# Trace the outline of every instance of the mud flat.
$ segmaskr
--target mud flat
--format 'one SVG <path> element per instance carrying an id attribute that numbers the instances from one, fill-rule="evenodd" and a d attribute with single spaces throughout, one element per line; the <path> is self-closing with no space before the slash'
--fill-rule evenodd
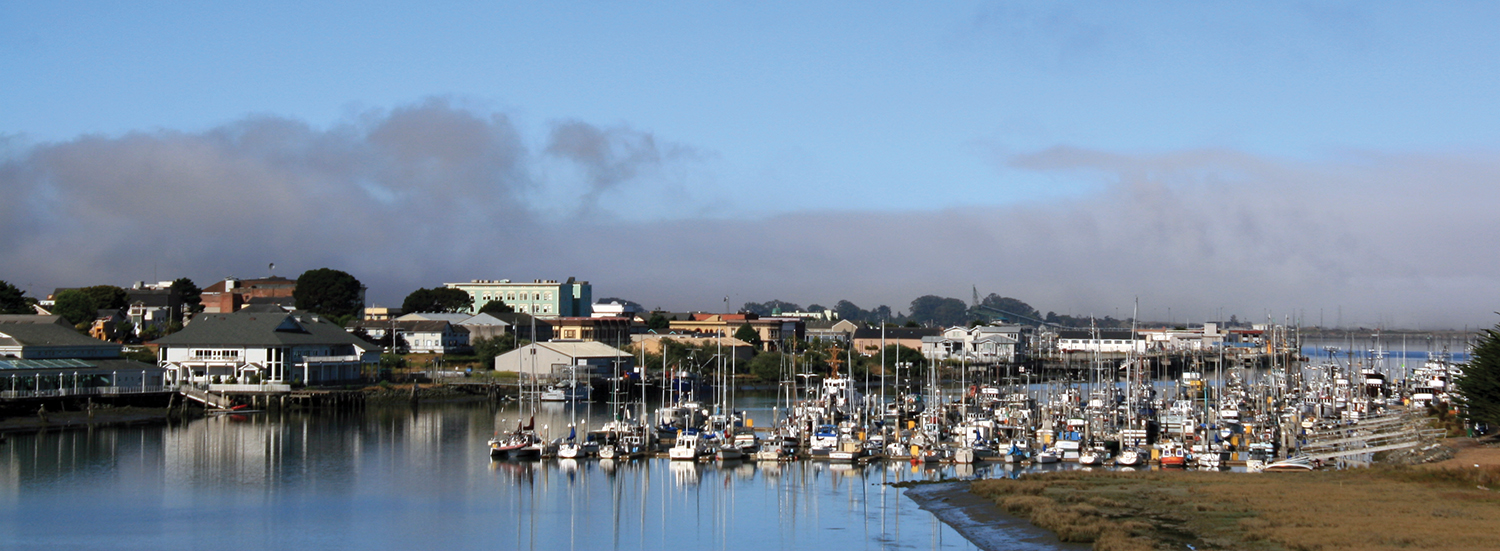
<path id="1" fill-rule="evenodd" d="M 1266 550 L 1293 549 L 1498 549 L 1500 545 L 1489 528 L 1500 522 L 1500 450 L 1478 445 L 1460 449 L 1452 464 L 1414 466 L 1380 466 L 1353 470 L 1258 474 L 1179 471 L 1120 472 L 1104 471 L 1073 471 L 1027 475 L 1018 480 L 983 480 L 972 483 L 971 492 L 996 504 L 1000 510 L 1052 531 L 1064 542 L 1092 543 L 1094 549 L 1229 549 Z"/>
<path id="2" fill-rule="evenodd" d="M 904 491 L 906 496 L 914 500 L 920 508 L 931 513 L 979 548 L 988 551 L 1012 550 L 1024 551 L 1087 550 L 1087 545 L 1063 543 L 1052 533 L 1037 527 L 1026 520 L 1003 512 L 991 501 L 970 491 L 970 482 L 947 482 L 909 485 Z"/>

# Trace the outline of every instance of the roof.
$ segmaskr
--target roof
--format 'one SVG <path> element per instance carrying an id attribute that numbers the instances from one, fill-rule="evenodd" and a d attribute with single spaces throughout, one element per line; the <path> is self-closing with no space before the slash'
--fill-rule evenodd
<path id="1" fill-rule="evenodd" d="M 396 318 L 397 321 L 444 321 L 455 324 L 474 316 L 464 313 L 430 313 L 416 312 L 403 315 Z"/>
<path id="2" fill-rule="evenodd" d="M 316 345 L 353 345 L 366 350 L 375 350 L 374 346 L 334 324 L 309 313 L 301 312 L 287 313 L 273 306 L 247 308 L 234 313 L 220 314 L 199 314 L 183 330 L 154 341 L 159 345 L 166 347 L 209 346 L 242 347 Z M 262 308 L 276 310 L 263 312 Z"/>
<path id="3" fill-rule="evenodd" d="M 55 323 L 42 323 L 20 322 L 18 323 L 0 323 L 0 346 L 109 346 L 118 349 L 119 345 L 99 340 L 80 334 L 71 327 Z M 50 316 L 36 316 L 45 318 Z"/>
<path id="4" fill-rule="evenodd" d="M 573 358 L 588 357 L 600 357 L 631 356 L 632 354 L 600 342 L 592 341 L 549 341 L 551 342 L 536 343 L 537 346 L 551 350 L 559 354 Z"/>
<path id="5" fill-rule="evenodd" d="M 277 276 L 272 276 L 266 278 L 256 279 L 236 280 L 235 290 L 261 288 L 280 288 L 295 287 L 297 281 Z M 225 280 L 222 279 L 201 290 L 204 293 L 221 293 L 226 291 Z"/>
<path id="6" fill-rule="evenodd" d="M 5 315 L 0 315 L 0 323 L 25 323 L 48 324 L 57 324 L 72 327 L 59 315 L 21 315 L 7 314 Z"/>
<path id="7" fill-rule="evenodd" d="M 900 339 L 919 339 L 922 337 L 941 335 L 942 330 L 938 328 L 886 328 L 884 331 L 885 338 L 893 340 Z M 877 339 L 881 338 L 882 332 L 881 328 L 864 328 L 858 329 L 853 333 L 853 338 L 858 339 Z"/>

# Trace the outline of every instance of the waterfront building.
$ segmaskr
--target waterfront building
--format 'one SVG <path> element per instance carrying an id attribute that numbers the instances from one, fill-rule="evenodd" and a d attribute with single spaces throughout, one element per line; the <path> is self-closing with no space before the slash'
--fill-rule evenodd
<path id="1" fill-rule="evenodd" d="M 952 359 L 957 360 L 961 359 L 978 364 L 1013 363 L 1024 357 L 1025 332 L 1021 325 L 984 325 L 971 328 L 959 326 L 948 328 L 939 335 L 923 337 L 921 351 L 926 359 L 937 361 Z"/>
<path id="2" fill-rule="evenodd" d="M 1147 351 L 1149 342 L 1144 334 L 1130 331 L 1110 330 L 1091 331 L 1087 330 L 1068 330 L 1057 332 L 1056 348 L 1061 352 L 1142 353 Z"/>
<path id="3" fill-rule="evenodd" d="M 121 345 L 91 338 L 80 334 L 59 316 L 43 315 L 0 315 L 0 399 L 73 396 L 112 395 L 145 392 L 160 392 L 163 381 L 163 370 L 156 365 L 123 359 Z"/>
<path id="4" fill-rule="evenodd" d="M 664 344 L 669 340 L 677 343 L 703 347 L 705 346 L 723 350 L 724 355 L 739 363 L 747 362 L 755 356 L 755 347 L 748 343 L 733 337 L 704 336 L 689 334 L 670 333 L 651 333 L 631 335 L 631 343 L 635 346 L 637 351 L 647 354 L 661 356 Z M 657 368 L 662 367 L 658 365 L 648 367 Z"/>
<path id="5" fill-rule="evenodd" d="M 359 379 L 362 368 L 378 364 L 380 348 L 315 314 L 306 312 L 287 312 L 277 307 L 245 307 L 233 313 L 200 314 L 181 331 L 157 340 L 159 364 L 167 370 L 169 382 L 173 384 L 206 384 L 231 378 L 276 383 L 299 381 L 310 384 L 326 384 Z"/>
<path id="6" fill-rule="evenodd" d="M 590 341 L 552 341 L 529 344 L 497 356 L 495 362 L 495 371 L 519 373 L 532 377 L 559 379 L 569 377 L 569 372 L 576 369 L 578 377 L 613 376 L 618 361 L 620 373 L 630 372 L 634 367 L 634 358 L 631 353 L 603 343 Z"/>
<path id="7" fill-rule="evenodd" d="M 588 282 L 570 278 L 563 282 L 537 279 L 531 282 L 513 282 L 509 280 L 474 280 L 464 283 L 445 283 L 446 287 L 462 290 L 469 294 L 472 300 L 471 312 L 478 312 L 490 301 L 499 300 L 510 306 L 518 313 L 530 314 L 543 318 L 566 317 L 587 317 L 591 315 L 592 289 Z"/>

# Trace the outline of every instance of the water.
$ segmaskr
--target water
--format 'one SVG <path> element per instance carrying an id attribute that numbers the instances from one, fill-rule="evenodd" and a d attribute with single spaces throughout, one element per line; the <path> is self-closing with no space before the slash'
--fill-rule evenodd
<path id="1" fill-rule="evenodd" d="M 175 426 L 112 427 L 11 436 L 0 448 L 0 549 L 201 549 L 205 546 L 340 549 L 692 549 L 757 550 L 837 546 L 841 549 L 975 549 L 972 544 L 887 482 L 1013 475 L 1002 466 L 923 468 L 900 463 L 859 467 L 806 462 L 777 464 L 684 464 L 655 459 L 616 464 L 598 461 L 491 462 L 485 444 L 497 427 L 510 428 L 522 415 L 514 409 L 495 409 L 483 404 L 424 405 L 418 408 L 373 409 L 355 413 L 287 413 L 213 417 Z M 608 408 L 543 408 L 536 421 L 559 437 L 574 417 L 600 425 Z M 1035 530 L 1022 526 L 1003 534 L 1029 549 L 1056 548 L 1037 541 Z M 769 399 L 749 400 L 749 409 L 764 424 L 770 420 Z"/>

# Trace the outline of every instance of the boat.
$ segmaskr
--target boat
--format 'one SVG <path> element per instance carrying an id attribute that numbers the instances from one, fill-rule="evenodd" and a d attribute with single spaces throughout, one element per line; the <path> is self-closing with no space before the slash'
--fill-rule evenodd
<path id="1" fill-rule="evenodd" d="M 592 388 L 587 384 L 571 380 L 559 382 L 550 386 L 540 394 L 539 400 L 546 402 L 587 402 L 591 400 Z"/>
<path id="2" fill-rule="evenodd" d="M 489 440 L 487 445 L 490 455 L 494 459 L 525 459 L 538 457 L 540 449 L 538 445 L 542 443 L 534 430 L 534 416 L 527 425 L 520 425 L 519 420 L 515 430 L 503 435 L 497 434 Z"/>
<path id="3" fill-rule="evenodd" d="M 1135 467 L 1142 465 L 1142 456 L 1139 451 L 1132 449 L 1127 449 L 1122 451 L 1114 460 L 1114 465 L 1122 467 Z"/>
<path id="4" fill-rule="evenodd" d="M 1265 465 L 1261 472 L 1309 472 L 1315 470 L 1317 466 L 1314 461 L 1303 457 L 1295 457 Z"/>
<path id="5" fill-rule="evenodd" d="M 696 460 L 700 457 L 710 454 L 709 446 L 704 434 L 695 429 L 690 428 L 679 432 L 675 444 L 668 450 L 669 458 L 674 461 L 689 461 Z"/>

